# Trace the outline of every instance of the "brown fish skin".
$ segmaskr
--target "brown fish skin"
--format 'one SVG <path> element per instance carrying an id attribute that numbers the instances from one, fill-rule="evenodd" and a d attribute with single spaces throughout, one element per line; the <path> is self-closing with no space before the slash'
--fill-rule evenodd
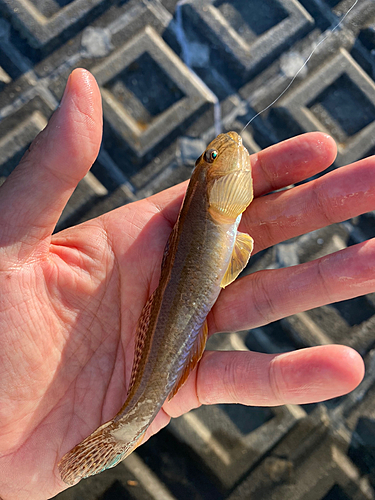
<path id="1" fill-rule="evenodd" d="M 158 286 L 144 307 L 138 324 L 136 345 L 131 380 L 126 401 L 121 409 L 113 419 L 100 427 L 63 457 L 59 465 L 61 477 L 68 484 L 74 484 L 82 478 L 95 474 L 114 466 L 128 455 L 139 445 L 144 433 L 159 411 L 166 399 L 174 395 L 198 362 L 203 352 L 207 336 L 206 317 L 218 297 L 221 288 L 232 281 L 247 263 L 252 247 L 251 237 L 236 232 L 242 214 L 253 198 L 251 171 L 249 156 L 239 135 L 232 131 L 215 138 L 196 163 L 178 219 L 168 241 L 163 259 L 160 281 Z"/>

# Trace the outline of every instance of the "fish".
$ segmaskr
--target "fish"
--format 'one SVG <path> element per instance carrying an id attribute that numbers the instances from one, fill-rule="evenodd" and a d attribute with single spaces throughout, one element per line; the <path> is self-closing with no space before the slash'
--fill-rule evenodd
<path id="1" fill-rule="evenodd" d="M 208 334 L 207 316 L 217 299 L 221 290 L 234 281 L 247 264 L 253 249 L 253 240 L 250 235 L 237 231 L 243 213 L 253 199 L 253 185 L 250 158 L 240 136 L 235 132 L 228 132 L 217 136 L 197 160 L 176 222 L 167 242 L 162 260 L 159 284 L 144 306 L 138 322 L 132 372 L 126 400 L 119 412 L 112 419 L 101 426 L 65 455 L 59 463 L 58 467 L 62 480 L 69 485 L 75 484 L 82 479 L 101 472 L 118 464 L 140 445 L 147 429 L 158 413 L 165 401 L 171 399 L 183 385 L 203 354 Z"/>

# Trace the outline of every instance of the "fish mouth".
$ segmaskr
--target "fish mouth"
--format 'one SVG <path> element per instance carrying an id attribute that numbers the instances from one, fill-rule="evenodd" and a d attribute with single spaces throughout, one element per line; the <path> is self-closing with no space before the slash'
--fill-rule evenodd
<path id="1" fill-rule="evenodd" d="M 227 136 L 232 140 L 239 146 L 241 147 L 242 145 L 242 137 L 237 133 L 233 131 L 231 131 L 224 134 Z"/>
<path id="2" fill-rule="evenodd" d="M 227 167 L 223 169 L 219 167 L 220 168 L 215 169 L 215 175 L 222 176 L 230 174 L 234 172 L 245 171 L 251 171 L 250 157 L 248 151 L 243 145 L 242 139 L 240 135 L 235 132 L 227 132 L 229 133 L 223 134 L 225 142 L 222 146 L 220 151 L 221 155 L 225 155 L 228 151 L 230 160 L 230 163 L 233 165 L 231 169 Z"/>
<path id="3" fill-rule="evenodd" d="M 236 132 L 230 131 L 221 134 L 208 145 L 206 149 L 214 149 L 218 151 L 219 156 L 211 168 L 212 176 L 219 177 L 242 171 L 251 172 L 251 167 L 249 153 L 243 144 L 242 137 Z"/>
<path id="4" fill-rule="evenodd" d="M 242 138 L 239 134 L 233 131 L 231 131 L 224 133 L 220 134 L 212 141 L 210 143 L 207 147 L 207 149 L 216 149 L 221 153 L 229 148 L 233 148 L 239 149 L 244 147 L 243 145 Z"/>

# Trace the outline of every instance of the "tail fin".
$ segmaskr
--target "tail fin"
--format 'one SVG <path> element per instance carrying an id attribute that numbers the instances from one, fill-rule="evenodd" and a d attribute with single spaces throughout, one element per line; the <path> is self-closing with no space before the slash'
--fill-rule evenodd
<path id="1" fill-rule="evenodd" d="M 69 485 L 73 485 L 77 483 L 82 479 L 99 473 L 109 468 L 113 467 L 128 456 L 140 443 L 142 436 L 134 442 L 126 443 L 117 441 L 112 435 L 109 428 L 112 422 L 107 422 L 76 446 L 62 458 L 58 465 L 62 480 Z"/>

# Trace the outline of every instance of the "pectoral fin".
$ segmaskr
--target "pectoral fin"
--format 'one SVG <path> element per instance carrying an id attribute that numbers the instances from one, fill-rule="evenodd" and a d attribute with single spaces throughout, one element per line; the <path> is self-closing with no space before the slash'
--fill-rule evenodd
<path id="1" fill-rule="evenodd" d="M 245 210 L 253 198 L 253 193 L 251 171 L 241 170 L 225 175 L 214 181 L 209 191 L 209 211 L 215 219 L 218 215 L 234 219 Z"/>
<path id="2" fill-rule="evenodd" d="M 237 232 L 236 240 L 234 246 L 230 262 L 225 274 L 223 278 L 220 286 L 224 288 L 234 281 L 246 266 L 248 262 L 253 249 L 253 239 L 249 235 L 245 233 Z"/>
<path id="3" fill-rule="evenodd" d="M 208 333 L 208 328 L 207 321 L 206 319 L 198 335 L 193 348 L 191 351 L 186 363 L 181 371 L 180 375 L 176 382 L 176 383 L 169 396 L 168 400 L 172 399 L 181 387 L 186 381 L 189 375 L 194 369 L 202 356 L 206 344 Z"/>

